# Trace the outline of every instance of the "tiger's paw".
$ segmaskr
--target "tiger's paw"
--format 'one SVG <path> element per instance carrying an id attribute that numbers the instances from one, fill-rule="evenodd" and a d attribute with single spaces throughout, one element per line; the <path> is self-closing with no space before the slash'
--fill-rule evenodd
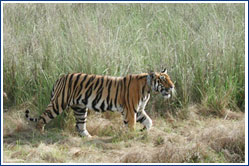
<path id="1" fill-rule="evenodd" d="M 87 130 L 83 131 L 79 131 L 79 135 L 82 137 L 86 137 L 91 138 L 92 137 L 88 132 Z"/>
<path id="2" fill-rule="evenodd" d="M 45 125 L 38 122 L 36 126 L 37 130 L 40 131 L 41 134 L 44 134 L 45 133 L 44 129 Z"/>

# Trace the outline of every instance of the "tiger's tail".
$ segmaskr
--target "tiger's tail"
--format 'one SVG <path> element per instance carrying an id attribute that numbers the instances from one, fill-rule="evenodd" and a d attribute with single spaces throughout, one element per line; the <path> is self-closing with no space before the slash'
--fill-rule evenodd
<path id="1" fill-rule="evenodd" d="M 27 119 L 30 121 L 34 122 L 38 122 L 38 118 L 33 118 L 29 116 L 30 111 L 28 110 L 26 110 L 25 113 L 26 120 Z"/>

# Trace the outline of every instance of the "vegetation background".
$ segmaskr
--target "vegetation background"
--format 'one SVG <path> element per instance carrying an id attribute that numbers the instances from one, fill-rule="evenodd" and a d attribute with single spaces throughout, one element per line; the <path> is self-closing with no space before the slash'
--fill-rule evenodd
<path id="1" fill-rule="evenodd" d="M 244 4 L 3 4 L 3 89 L 9 98 L 4 100 L 5 115 L 4 122 L 4 161 L 9 162 L 141 162 L 245 162 L 245 126 L 244 122 L 245 100 L 245 8 Z M 154 148 L 154 157 L 150 159 L 144 152 L 133 155 L 124 152 L 122 159 L 112 160 L 93 159 L 83 160 L 78 156 L 77 161 L 72 158 L 66 160 L 62 151 L 58 150 L 57 155 L 37 155 L 37 160 L 30 160 L 22 158 L 22 154 L 31 154 L 33 144 L 27 141 L 31 139 L 39 146 L 41 142 L 48 147 L 48 137 L 55 143 L 61 132 L 58 128 L 64 128 L 67 136 L 62 140 L 78 137 L 72 133 L 74 120 L 70 111 L 59 117 L 50 125 L 51 130 L 57 130 L 44 136 L 38 134 L 33 130 L 33 137 L 28 136 L 30 129 L 23 119 L 23 111 L 27 108 L 31 108 L 37 115 L 43 111 L 49 102 L 52 86 L 62 73 L 79 72 L 118 76 L 124 76 L 128 74 L 155 71 L 160 71 L 163 67 L 167 68 L 172 79 L 176 86 L 177 96 L 165 102 L 160 96 L 153 95 L 147 107 L 148 114 L 153 117 L 155 124 L 152 134 L 142 132 L 142 140 L 137 139 L 139 133 L 123 133 L 123 128 L 117 128 L 123 124 L 117 122 L 119 117 L 114 114 L 95 115 L 95 113 L 91 113 L 93 120 L 101 119 L 108 124 L 103 130 L 93 130 L 95 123 L 88 121 L 91 132 L 103 137 L 111 137 L 111 142 L 99 140 L 103 145 L 114 142 L 121 152 L 125 146 L 131 147 L 141 142 Z M 190 137 L 180 126 L 185 126 L 193 134 L 199 136 L 194 141 L 198 152 L 192 154 L 193 149 L 183 146 L 185 140 Z M 223 133 L 224 138 L 219 145 L 214 145 L 209 142 L 221 137 L 218 133 Z M 198 144 L 206 139 L 205 130 L 211 133 L 210 140 L 206 141 L 205 148 Z M 82 154 L 85 148 L 89 148 L 90 144 L 80 144 L 81 139 L 78 143 L 82 149 L 72 154 Z M 59 147 L 53 144 L 53 149 L 67 148 L 62 143 Z M 179 155 L 171 157 L 159 156 L 170 153 Z M 97 145 L 92 155 L 100 152 Z M 225 128 L 214 128 L 220 125 L 227 124 Z M 204 133 L 200 134 L 198 127 L 203 128 Z M 168 141 L 172 137 L 176 139 L 177 135 L 177 141 Z M 182 153 L 184 148 L 190 157 Z M 234 132 L 239 132 L 235 140 Z M 27 151 L 23 146 L 30 146 Z M 164 147 L 160 150 L 156 145 Z M 216 126 L 210 128 L 214 122 Z M 102 150 L 109 151 L 101 146 Z M 117 144 L 124 141 L 123 145 Z M 19 147 L 21 152 L 17 154 Z M 165 150 L 171 148 L 171 152 Z M 131 156 L 137 156 L 133 160 Z M 42 140 L 34 139 L 38 137 Z"/>

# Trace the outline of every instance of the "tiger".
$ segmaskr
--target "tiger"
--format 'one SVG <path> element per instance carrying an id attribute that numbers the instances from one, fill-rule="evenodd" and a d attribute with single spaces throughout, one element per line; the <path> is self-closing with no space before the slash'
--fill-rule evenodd
<path id="1" fill-rule="evenodd" d="M 87 115 L 88 109 L 99 112 L 112 111 L 116 111 L 122 113 L 124 125 L 134 131 L 135 129 L 136 122 L 141 123 L 143 128 L 142 130 L 150 130 L 152 126 L 152 119 L 145 113 L 145 108 L 150 98 L 150 95 L 153 91 L 161 94 L 166 99 L 170 98 L 175 91 L 174 88 L 174 84 L 167 73 L 166 68 L 160 72 L 153 72 L 138 74 L 133 74 L 122 77 L 105 76 L 92 74 L 78 73 L 72 73 L 61 76 L 55 83 L 52 90 L 50 102 L 44 112 L 39 117 L 33 118 L 29 116 L 30 111 L 27 109 L 25 113 L 26 118 L 30 121 L 36 122 L 36 128 L 43 134 L 45 125 L 62 113 L 66 109 L 70 108 L 73 110 L 76 121 L 75 127 L 79 135 L 83 137 L 91 137 L 86 127 Z"/>

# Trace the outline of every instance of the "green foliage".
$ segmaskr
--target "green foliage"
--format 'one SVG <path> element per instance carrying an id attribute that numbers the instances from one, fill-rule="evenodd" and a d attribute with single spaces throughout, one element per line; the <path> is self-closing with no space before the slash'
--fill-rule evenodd
<path id="1" fill-rule="evenodd" d="M 205 105 L 209 108 L 218 112 L 225 108 L 244 111 L 245 99 L 245 54 L 244 49 L 245 43 L 244 4 L 238 4 L 3 4 L 3 56 L 3 88 L 15 106 L 30 100 L 39 112 L 43 111 L 49 102 L 51 90 L 54 83 L 62 73 L 79 72 L 107 75 L 122 76 L 127 74 L 154 71 L 160 71 L 162 66 L 168 67 L 170 75 L 176 86 L 177 97 L 169 102 L 164 102 L 161 98 L 157 97 L 155 102 L 159 104 L 156 110 L 161 112 L 167 109 L 173 110 L 180 107 L 184 107 L 193 102 Z"/>
<path id="2" fill-rule="evenodd" d="M 156 139 L 154 144 L 156 145 L 154 146 L 159 146 L 163 145 L 165 141 L 163 137 L 162 136 L 158 136 Z"/>

